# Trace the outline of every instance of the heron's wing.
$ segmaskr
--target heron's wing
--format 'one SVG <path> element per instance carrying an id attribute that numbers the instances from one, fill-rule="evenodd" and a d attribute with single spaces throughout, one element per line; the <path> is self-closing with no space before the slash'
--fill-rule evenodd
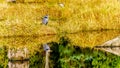
<path id="1" fill-rule="evenodd" d="M 44 23 L 46 23 L 46 19 L 44 17 L 42 21 Z"/>
<path id="2" fill-rule="evenodd" d="M 48 19 L 45 19 L 45 17 L 42 21 L 43 24 L 47 24 L 48 23 Z"/>

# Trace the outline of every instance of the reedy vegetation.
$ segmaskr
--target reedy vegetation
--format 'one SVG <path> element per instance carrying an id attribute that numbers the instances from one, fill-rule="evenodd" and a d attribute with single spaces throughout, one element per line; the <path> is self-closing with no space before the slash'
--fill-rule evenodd
<path id="1" fill-rule="evenodd" d="M 0 36 L 4 36 L 23 35 L 37 35 L 56 34 L 60 34 L 64 32 L 67 33 L 72 33 L 77 32 L 83 30 L 92 30 L 111 29 L 120 29 L 120 10 L 119 5 L 120 7 L 120 1 L 116 0 L 77 0 L 36 0 L 38 1 L 32 0 L 17 0 L 17 2 L 15 3 L 8 3 L 3 0 L 0 0 Z M 50 18 L 49 22 L 47 26 L 41 24 L 41 18 L 47 14 L 48 14 Z M 60 8 L 59 3 L 63 3 L 65 6 Z"/>

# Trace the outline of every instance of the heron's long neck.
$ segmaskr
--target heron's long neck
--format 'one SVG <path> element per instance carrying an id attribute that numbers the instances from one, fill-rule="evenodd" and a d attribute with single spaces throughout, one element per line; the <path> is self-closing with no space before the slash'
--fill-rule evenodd
<path id="1" fill-rule="evenodd" d="M 47 51 L 46 52 L 46 61 L 45 68 L 49 68 L 49 53 L 51 52 Z"/>

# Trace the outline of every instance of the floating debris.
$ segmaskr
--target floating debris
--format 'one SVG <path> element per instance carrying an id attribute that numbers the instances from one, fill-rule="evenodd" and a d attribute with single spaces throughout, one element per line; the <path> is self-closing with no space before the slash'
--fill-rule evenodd
<path id="1" fill-rule="evenodd" d="M 59 3 L 59 6 L 64 7 L 64 4 L 63 3 Z"/>
<path id="2" fill-rule="evenodd" d="M 9 49 L 8 52 L 8 59 L 11 61 L 19 61 L 17 60 L 21 61 L 25 60 L 29 60 L 29 52 L 27 48 L 19 49 L 20 48 L 16 49 L 12 48 L 14 49 Z"/>
<path id="3" fill-rule="evenodd" d="M 114 54 L 120 56 L 120 36 L 117 37 L 106 42 L 100 45 L 94 47 L 108 52 L 109 52 Z"/>
<path id="4" fill-rule="evenodd" d="M 8 68 L 29 68 L 29 61 L 9 61 L 8 64 Z"/>

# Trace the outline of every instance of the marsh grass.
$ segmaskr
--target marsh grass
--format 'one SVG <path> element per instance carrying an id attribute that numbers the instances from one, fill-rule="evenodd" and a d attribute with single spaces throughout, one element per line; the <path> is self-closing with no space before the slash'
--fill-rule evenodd
<path id="1" fill-rule="evenodd" d="M 68 33 L 72 33 L 77 32 L 83 30 L 93 30 L 116 29 L 120 29 L 120 10 L 119 5 L 120 7 L 120 2 L 117 0 L 91 0 L 93 1 L 87 0 L 86 1 L 80 0 L 81 1 L 75 0 L 53 0 L 17 0 L 17 2 L 15 3 L 8 3 L 3 0 L 0 0 L 0 36 L 17 35 L 34 35 L 53 34 L 59 34 L 64 32 Z M 47 14 L 48 14 L 50 18 L 49 22 L 47 26 L 41 24 L 41 18 Z M 65 6 L 60 8 L 59 3 L 63 3 Z"/>
<path id="2" fill-rule="evenodd" d="M 101 45 L 109 40 L 114 39 L 114 38 L 119 36 L 120 32 L 119 30 L 115 30 L 114 32 L 114 30 L 100 31 L 96 30 L 98 31 L 83 31 L 76 34 L 67 34 L 66 36 L 69 38 L 73 45 L 77 46 L 86 47 L 91 47 L 91 48 L 97 45 Z"/>

